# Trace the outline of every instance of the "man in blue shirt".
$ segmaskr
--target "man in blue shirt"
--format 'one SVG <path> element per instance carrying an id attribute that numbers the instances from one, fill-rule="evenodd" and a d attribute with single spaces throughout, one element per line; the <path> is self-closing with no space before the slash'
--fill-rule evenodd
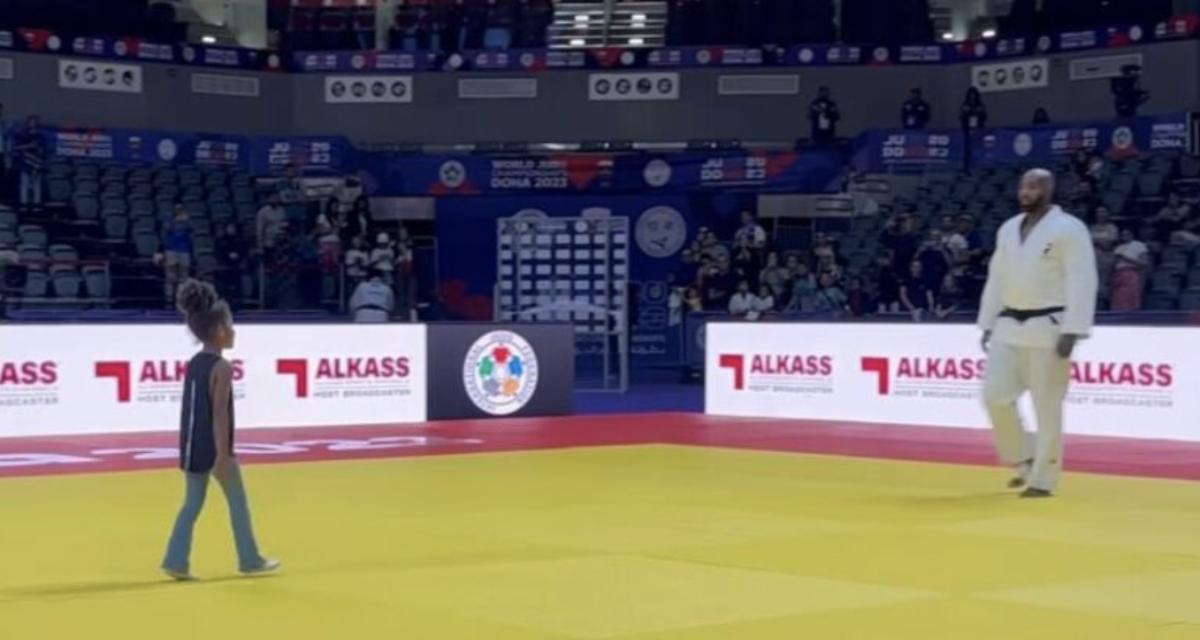
<path id="1" fill-rule="evenodd" d="M 163 263 L 165 274 L 165 293 L 168 304 L 173 305 L 176 289 L 181 282 L 189 277 L 192 257 L 192 230 L 189 220 L 189 214 L 181 204 L 176 204 L 172 221 L 168 223 L 164 231 L 164 250 Z"/>
<path id="2" fill-rule="evenodd" d="M 42 185 L 46 151 L 44 139 L 39 120 L 36 116 L 28 116 L 24 130 L 14 135 L 12 152 L 15 157 L 16 168 L 20 176 L 20 203 L 26 211 L 42 206 Z"/>

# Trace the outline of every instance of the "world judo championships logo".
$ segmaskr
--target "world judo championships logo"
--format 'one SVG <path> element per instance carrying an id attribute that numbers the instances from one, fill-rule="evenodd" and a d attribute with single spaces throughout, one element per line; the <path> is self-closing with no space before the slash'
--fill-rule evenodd
<path id="1" fill-rule="evenodd" d="M 476 340 L 467 353 L 463 367 L 464 387 L 475 406 L 488 414 L 500 416 L 513 414 L 521 410 L 533 396 L 536 390 L 539 372 L 537 356 L 531 345 L 520 335 L 507 331 L 495 331 L 486 334 Z"/>

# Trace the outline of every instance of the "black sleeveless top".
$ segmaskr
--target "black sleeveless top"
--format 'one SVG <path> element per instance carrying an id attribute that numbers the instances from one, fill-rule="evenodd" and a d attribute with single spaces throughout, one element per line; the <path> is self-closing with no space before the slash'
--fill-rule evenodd
<path id="1" fill-rule="evenodd" d="M 215 463 L 216 453 L 215 427 L 210 384 L 213 369 L 222 356 L 206 352 L 199 352 L 190 360 L 187 368 L 183 391 L 180 431 L 180 466 L 183 471 L 201 473 L 211 471 Z M 231 427 L 235 425 L 232 388 L 229 397 L 229 411 Z M 233 444 L 233 434 L 231 428 L 230 441 L 231 455 Z"/>

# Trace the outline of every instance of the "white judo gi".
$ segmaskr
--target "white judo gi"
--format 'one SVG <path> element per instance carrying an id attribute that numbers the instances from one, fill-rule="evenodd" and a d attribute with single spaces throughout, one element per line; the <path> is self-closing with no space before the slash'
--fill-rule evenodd
<path id="1" fill-rule="evenodd" d="M 1056 489 L 1062 465 L 1063 405 L 1069 382 L 1070 362 L 1056 353 L 1057 340 L 1063 333 L 1087 337 L 1093 325 L 1098 282 L 1097 267 L 1090 234 L 1085 224 L 1055 205 L 1030 231 L 1023 243 L 1019 233 L 1025 213 L 1009 219 L 999 229 L 978 316 L 978 327 L 992 332 L 983 397 L 992 422 L 994 438 L 1000 459 L 1007 464 L 1020 467 L 1029 486 L 1048 491 Z M 1017 408 L 1017 399 L 1027 390 L 1031 394 L 1037 420 L 1036 436 L 1024 430 Z M 1006 315 L 1006 311 L 1028 312 L 1060 307 L 1064 310 L 1019 321 Z"/>

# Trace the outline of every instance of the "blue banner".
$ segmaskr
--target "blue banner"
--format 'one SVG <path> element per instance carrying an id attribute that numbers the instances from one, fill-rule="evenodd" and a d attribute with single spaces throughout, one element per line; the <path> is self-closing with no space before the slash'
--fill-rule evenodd
<path id="1" fill-rule="evenodd" d="M 159 43 L 132 37 L 68 37 L 50 30 L 38 29 L 19 29 L 14 31 L 0 30 L 0 48 L 37 53 L 45 53 L 106 58 L 135 62 L 155 62 L 182 65 L 192 65 L 276 71 L 285 71 L 284 60 L 278 53 L 241 48 Z"/>
<path id="2" fill-rule="evenodd" d="M 971 133 L 970 145 L 973 162 L 1047 162 L 1082 149 L 1115 158 L 1132 157 L 1146 152 L 1170 150 L 1187 151 L 1190 143 L 1190 124 L 1187 114 L 1081 124 L 1054 124 L 1045 126 L 989 129 Z M 859 137 L 853 159 L 854 166 L 861 170 L 876 172 L 906 172 L 962 166 L 968 149 L 963 131 L 870 131 Z"/>
<path id="3" fill-rule="evenodd" d="M 659 155 L 634 153 L 617 155 L 572 153 L 555 155 L 519 156 L 419 156 L 388 154 L 372 154 L 364 167 L 371 180 L 369 187 L 373 195 L 453 195 L 562 194 L 660 191 L 674 193 L 705 189 L 753 188 L 756 192 L 769 191 L 811 192 L 823 190 L 841 169 L 843 158 L 839 152 L 809 151 L 787 152 L 690 153 Z"/>

